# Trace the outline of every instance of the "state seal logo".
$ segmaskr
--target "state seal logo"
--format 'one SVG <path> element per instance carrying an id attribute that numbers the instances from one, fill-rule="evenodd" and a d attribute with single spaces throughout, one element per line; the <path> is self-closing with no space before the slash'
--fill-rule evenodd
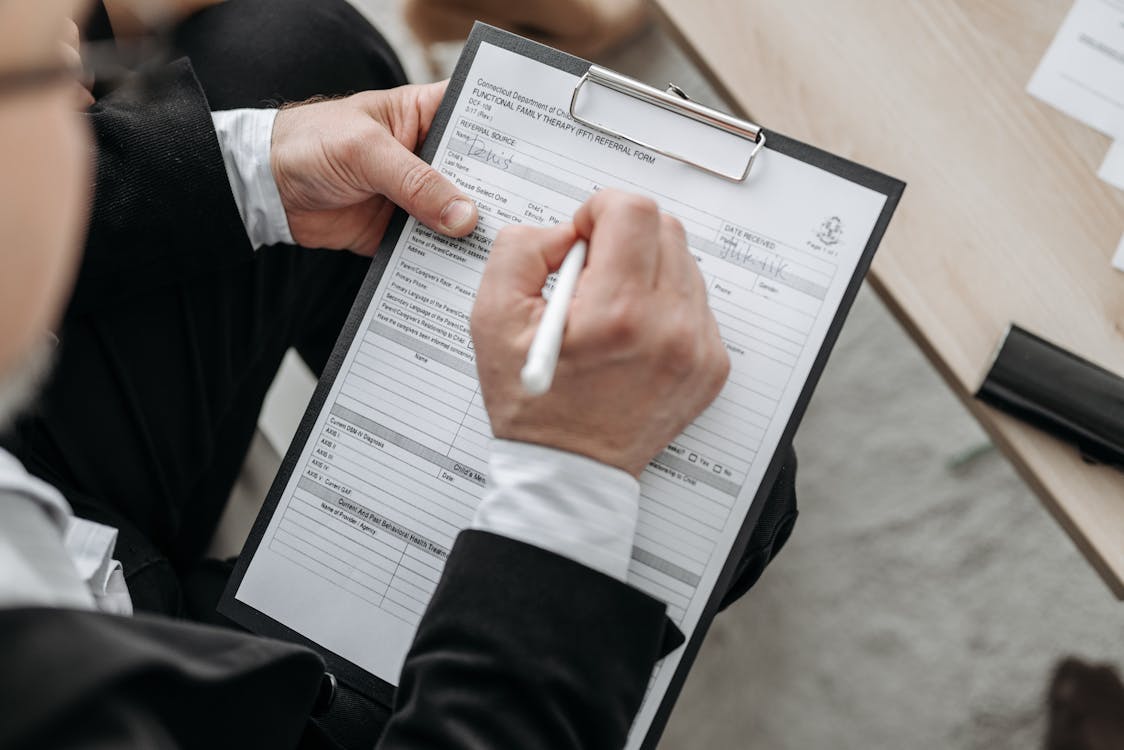
<path id="1" fill-rule="evenodd" d="M 825 246 L 831 246 L 836 244 L 841 240 L 844 228 L 842 220 L 837 216 L 833 216 L 826 219 L 822 222 L 816 235 L 817 239 Z"/>

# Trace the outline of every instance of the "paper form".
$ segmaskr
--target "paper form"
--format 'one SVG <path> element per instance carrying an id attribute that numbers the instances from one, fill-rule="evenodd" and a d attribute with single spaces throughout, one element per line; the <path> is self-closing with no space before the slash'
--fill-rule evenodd
<path id="1" fill-rule="evenodd" d="M 647 194 L 684 223 L 732 361 L 731 377 L 717 400 L 641 476 L 641 509 L 628 581 L 668 603 L 670 615 L 689 637 L 700 617 L 884 204 L 885 196 L 766 148 L 747 183 L 731 183 L 581 126 L 566 114 L 575 76 L 482 42 L 436 152 L 433 164 L 479 203 L 480 224 L 470 238 L 447 240 L 412 220 L 408 221 L 235 598 L 395 685 L 414 631 L 457 533 L 467 526 L 483 493 L 491 434 L 479 391 L 468 320 L 490 244 L 499 228 L 512 223 L 548 225 L 569 221 L 580 204 L 603 186 Z M 638 747 L 680 658 L 678 651 L 659 664 L 629 742 Z M 713 128 L 645 107 L 643 117 L 666 117 L 669 137 L 710 138 Z"/>
<path id="2" fill-rule="evenodd" d="M 1122 236 L 1119 242 L 1113 257 L 1112 262 L 1113 267 L 1120 271 L 1124 271 L 1124 236 Z"/>
<path id="3" fill-rule="evenodd" d="M 1065 113 L 1110 136 L 1124 138 L 1124 132 L 1119 132 L 1124 123 L 1124 0 L 1076 0 L 1027 86 L 1028 92 Z"/>
<path id="4" fill-rule="evenodd" d="M 1116 140 L 1110 148 L 1098 172 L 1098 177 L 1117 188 L 1124 190 L 1124 140 Z M 1121 135 L 1124 136 L 1124 128 Z"/>

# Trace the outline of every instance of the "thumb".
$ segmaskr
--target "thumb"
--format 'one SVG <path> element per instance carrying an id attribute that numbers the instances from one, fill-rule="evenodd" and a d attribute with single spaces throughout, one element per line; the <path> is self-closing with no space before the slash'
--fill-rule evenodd
<path id="1" fill-rule="evenodd" d="M 457 237 L 467 235 L 476 226 L 478 215 L 475 203 L 456 188 L 453 184 L 430 165 L 412 153 L 392 137 L 387 137 L 385 149 L 379 149 L 376 156 L 379 160 L 370 173 L 376 175 L 377 184 L 370 186 L 432 229 L 448 236 Z"/>
<path id="2" fill-rule="evenodd" d="M 541 291 L 550 273 L 558 269 L 577 237 L 573 224 L 564 224 L 555 227 L 543 228 L 514 225 L 502 230 L 493 244 L 479 287 L 477 301 L 506 308 L 512 303 L 528 298 L 541 298 Z"/>

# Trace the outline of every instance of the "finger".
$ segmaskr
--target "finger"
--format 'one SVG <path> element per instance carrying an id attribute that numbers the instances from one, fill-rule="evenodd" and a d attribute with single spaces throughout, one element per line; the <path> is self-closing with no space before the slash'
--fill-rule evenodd
<path id="1" fill-rule="evenodd" d="M 89 90 L 80 83 L 74 84 L 74 98 L 75 108 L 80 112 L 85 111 L 95 104 L 96 100 Z"/>
<path id="2" fill-rule="evenodd" d="M 615 296 L 624 287 L 637 284 L 646 288 L 654 286 L 659 266 L 659 211 L 654 201 L 640 196 L 607 190 L 600 192 L 580 207 L 574 218 L 574 225 L 579 235 L 590 240 L 588 266 L 590 278 L 588 293 Z"/>
<path id="3" fill-rule="evenodd" d="M 73 84 L 73 98 L 75 108 L 80 111 L 87 109 L 96 102 L 85 83 L 77 82 Z M 80 70 L 82 63 L 79 52 L 67 43 L 61 41 L 59 45 L 62 61 L 65 66 Z"/>
<path id="4" fill-rule="evenodd" d="M 657 288 L 674 294 L 678 302 L 668 300 L 668 305 L 681 304 L 691 323 L 691 328 L 697 332 L 695 343 L 701 353 L 701 361 L 715 361 L 724 356 L 724 345 L 720 339 L 716 320 L 709 305 L 706 284 L 696 260 L 688 248 L 685 230 L 681 222 L 668 214 L 660 214 L 660 244 L 661 260 Z"/>
<path id="5" fill-rule="evenodd" d="M 703 337 L 708 343 L 708 357 L 717 364 L 714 375 L 714 379 L 709 389 L 709 400 L 711 401 L 718 396 L 725 384 L 731 372 L 732 363 L 724 341 L 721 336 L 720 328 L 712 311 L 707 307 L 703 327 L 705 332 Z"/>
<path id="6" fill-rule="evenodd" d="M 78 26 L 73 19 L 66 18 L 63 34 L 63 42 L 73 49 L 77 52 L 80 48 L 80 31 Z"/>
<path id="7" fill-rule="evenodd" d="M 419 120 L 418 143 L 422 142 L 426 137 L 447 88 L 448 80 L 425 85 L 418 86 L 417 107 Z"/>
<path id="8" fill-rule="evenodd" d="M 477 304 L 497 304 L 505 307 L 520 300 L 541 299 L 541 291 L 550 273 L 558 269 L 577 237 L 573 225 L 565 224 L 549 228 L 511 226 L 501 231 L 491 249 L 478 292 Z"/>
<path id="9" fill-rule="evenodd" d="M 478 213 L 474 202 L 456 188 L 453 184 L 430 165 L 409 151 L 389 134 L 379 147 L 365 153 L 371 160 L 366 173 L 371 175 L 374 183 L 368 188 L 385 196 L 433 230 L 452 237 L 464 236 L 472 231 L 478 221 Z"/>
<path id="10" fill-rule="evenodd" d="M 424 139 L 428 133 L 446 90 L 447 80 L 430 84 L 406 85 L 383 91 L 367 91 L 351 97 L 370 117 L 386 126 L 400 143 L 409 150 L 414 150 Z"/>
<path id="11" fill-rule="evenodd" d="M 84 69 L 81 53 L 81 38 L 79 26 L 74 20 L 67 18 L 65 24 L 63 42 L 64 50 L 63 57 L 65 64 L 82 71 L 80 87 L 87 91 L 77 93 L 76 97 L 80 109 L 86 109 L 96 101 L 88 91 L 93 87 L 94 81 L 92 75 Z"/>
<path id="12" fill-rule="evenodd" d="M 687 246 L 686 234 L 681 222 L 668 214 L 660 214 L 660 236 L 659 245 L 661 256 L 656 284 L 657 288 L 674 290 L 685 297 L 694 297 L 698 295 L 701 278 L 697 265 Z"/>
<path id="13" fill-rule="evenodd" d="M 68 67 L 78 70 L 82 68 L 82 62 L 80 54 L 77 48 L 71 46 L 65 42 L 59 42 L 60 54 L 63 64 Z"/>

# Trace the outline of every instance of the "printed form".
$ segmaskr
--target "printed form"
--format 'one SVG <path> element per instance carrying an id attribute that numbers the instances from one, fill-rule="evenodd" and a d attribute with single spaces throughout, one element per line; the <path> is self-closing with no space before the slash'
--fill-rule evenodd
<path id="1" fill-rule="evenodd" d="M 567 115 L 576 77 L 544 64 L 482 42 L 433 161 L 480 205 L 480 225 L 469 238 L 449 241 L 410 219 L 403 232 L 235 598 L 395 685 L 414 632 L 458 532 L 468 526 L 484 490 L 491 435 L 477 380 L 468 320 L 491 241 L 504 225 L 567 223 L 580 204 L 602 187 L 645 193 L 684 223 L 732 362 L 731 376 L 720 396 L 641 476 L 641 506 L 629 577 L 630 583 L 667 603 L 670 616 L 689 637 L 701 616 L 886 199 L 883 195 L 766 148 L 760 155 L 748 182 L 732 183 L 581 125 Z M 729 153 L 714 129 L 627 98 L 606 107 L 644 107 L 638 114 L 673 136 Z M 658 665 L 629 744 L 638 747 L 680 659 L 681 649 Z"/>

